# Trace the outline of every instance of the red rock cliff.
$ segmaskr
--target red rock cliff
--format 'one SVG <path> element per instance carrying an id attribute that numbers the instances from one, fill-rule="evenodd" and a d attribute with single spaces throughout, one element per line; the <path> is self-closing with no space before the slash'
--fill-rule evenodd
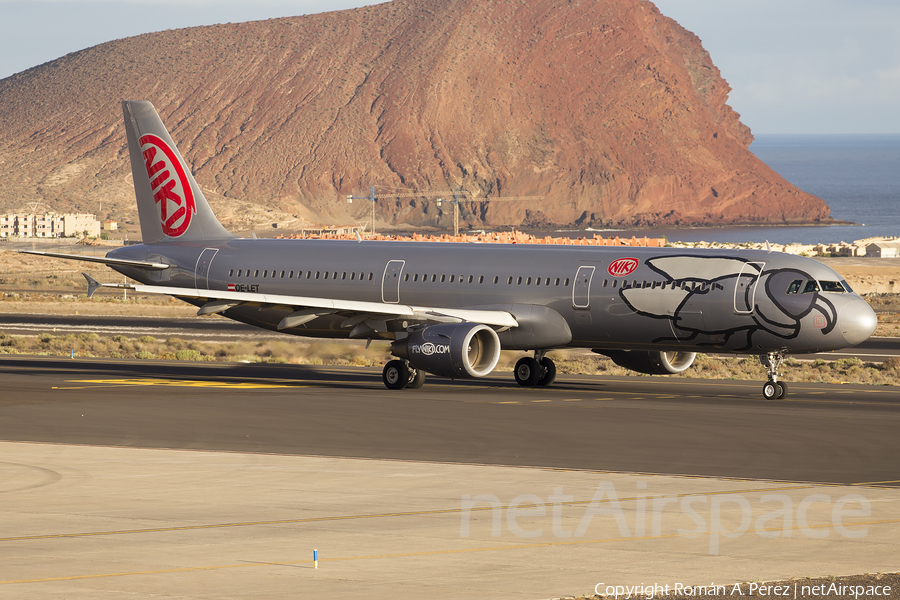
<path id="1" fill-rule="evenodd" d="M 726 102 L 729 88 L 698 39 L 644 0 L 397 0 L 387 4 L 319 15 L 160 32 L 99 45 L 0 81 L 0 175 L 5 181 L 0 200 L 7 209 L 42 199 L 52 208 L 95 210 L 100 199 L 118 215 L 134 213 L 119 100 L 148 99 L 156 105 L 203 187 L 231 199 L 257 202 L 320 221 L 349 221 L 365 207 L 346 204 L 345 195 L 365 193 L 372 184 L 381 189 L 445 190 L 459 186 L 475 197 L 542 195 L 545 200 L 465 204 L 462 217 L 472 225 L 533 224 L 620 225 L 812 222 L 829 219 L 824 202 L 791 186 L 746 150 L 753 137 Z M 432 201 L 415 200 L 380 204 L 379 219 L 395 223 L 448 224 L 452 211 L 440 211 Z"/>

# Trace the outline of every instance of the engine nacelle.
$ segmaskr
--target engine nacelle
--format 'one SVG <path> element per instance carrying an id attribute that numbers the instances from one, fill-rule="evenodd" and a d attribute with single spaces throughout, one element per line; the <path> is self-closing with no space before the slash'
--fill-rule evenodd
<path id="1" fill-rule="evenodd" d="M 395 341 L 391 346 L 392 355 L 406 359 L 416 368 L 433 374 L 450 378 L 474 378 L 486 376 L 496 367 L 500 356 L 501 344 L 495 331 L 486 325 L 474 323 L 432 325 L 416 331 L 407 338 Z"/>
<path id="2" fill-rule="evenodd" d="M 691 366 L 697 353 L 676 351 L 672 352 L 656 351 L 631 351 L 594 349 L 594 352 L 608 356 L 619 366 L 641 373 L 654 375 L 673 374 L 681 373 Z"/>

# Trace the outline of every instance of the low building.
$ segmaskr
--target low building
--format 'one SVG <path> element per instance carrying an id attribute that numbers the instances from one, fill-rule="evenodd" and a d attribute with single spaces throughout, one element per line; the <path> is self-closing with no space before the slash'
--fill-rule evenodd
<path id="1" fill-rule="evenodd" d="M 875 242 L 867 245 L 866 248 L 866 256 L 877 258 L 894 258 L 900 256 L 900 242 Z"/>
<path id="2" fill-rule="evenodd" d="M 103 222 L 103 230 L 107 232 L 113 231 L 117 231 L 117 221 L 108 220 Z"/>
<path id="3" fill-rule="evenodd" d="M 66 214 L 48 213 L 41 215 L 18 213 L 0 215 L 0 237 L 41 237 L 45 238 L 58 237 L 96 237 L 100 235 L 100 223 L 93 214 Z"/>

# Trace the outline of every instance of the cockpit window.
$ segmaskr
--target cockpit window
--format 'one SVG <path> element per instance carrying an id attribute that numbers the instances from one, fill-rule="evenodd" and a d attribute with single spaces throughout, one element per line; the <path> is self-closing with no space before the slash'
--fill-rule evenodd
<path id="1" fill-rule="evenodd" d="M 844 293 L 845 290 L 840 281 L 826 281 L 824 280 L 820 282 L 821 286 L 823 292 L 833 292 Z"/>
<path id="2" fill-rule="evenodd" d="M 819 291 L 819 286 L 816 280 L 807 280 L 802 293 L 806 294 L 807 293 L 813 293 Z"/>
<path id="3" fill-rule="evenodd" d="M 853 291 L 849 285 L 845 280 L 841 280 L 841 282 L 840 282 L 845 289 L 847 293 L 853 293 Z"/>
<path id="4" fill-rule="evenodd" d="M 798 279 L 792 281 L 789 285 L 786 292 L 788 294 L 797 294 L 800 290 L 803 284 L 803 280 Z"/>

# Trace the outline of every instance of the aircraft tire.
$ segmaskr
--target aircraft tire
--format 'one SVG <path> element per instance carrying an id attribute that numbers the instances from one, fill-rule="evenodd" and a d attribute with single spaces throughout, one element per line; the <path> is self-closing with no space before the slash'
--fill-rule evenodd
<path id="1" fill-rule="evenodd" d="M 788 390 L 787 383 L 779 381 L 777 383 L 778 391 L 777 395 L 777 399 L 782 399 L 786 397 Z"/>
<path id="2" fill-rule="evenodd" d="M 537 361 L 531 357 L 525 357 L 517 361 L 514 371 L 514 376 L 517 383 L 522 386 L 527 387 L 532 387 L 536 385 L 542 376 L 543 371 Z"/>
<path id="3" fill-rule="evenodd" d="M 411 374 L 408 367 L 403 361 L 397 360 L 391 360 L 385 366 L 383 372 L 383 382 L 387 388 L 397 390 L 405 388 L 410 382 Z"/>
<path id="4" fill-rule="evenodd" d="M 545 357 L 540 360 L 540 365 L 543 371 L 543 375 L 539 379 L 535 385 L 543 387 L 551 385 L 555 380 L 557 372 L 554 361 L 546 357 Z"/>
<path id="5" fill-rule="evenodd" d="M 414 369 L 415 373 L 411 377 L 409 382 L 406 387 L 406 389 L 420 389 L 424 385 L 426 378 L 426 374 L 424 370 L 418 369 Z"/>
<path id="6" fill-rule="evenodd" d="M 775 399 L 779 392 L 779 387 L 777 383 L 771 381 L 767 381 L 763 386 L 763 395 L 765 399 L 770 400 Z"/>

